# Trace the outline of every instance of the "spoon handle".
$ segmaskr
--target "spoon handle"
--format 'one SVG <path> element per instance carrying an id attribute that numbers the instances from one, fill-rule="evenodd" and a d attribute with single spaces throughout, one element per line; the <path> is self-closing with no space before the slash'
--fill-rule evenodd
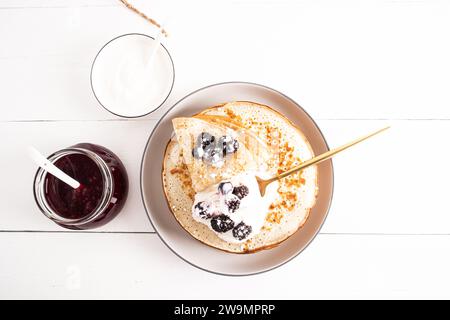
<path id="1" fill-rule="evenodd" d="M 300 165 L 289 170 L 279 175 L 272 178 L 268 179 L 268 182 L 272 182 L 283 178 L 299 171 L 314 164 L 317 164 L 324 161 L 329 159 L 338 153 L 369 138 L 386 130 L 390 128 L 389 126 L 359 138 L 355 140 L 334 149 L 330 150 L 311 159 L 304 162 Z"/>
<path id="2" fill-rule="evenodd" d="M 41 154 L 33 147 L 30 146 L 28 149 L 29 154 L 36 164 L 43 169 L 49 173 L 67 184 L 73 188 L 76 189 L 81 186 L 79 182 L 68 175 L 52 163 L 45 157 Z"/>

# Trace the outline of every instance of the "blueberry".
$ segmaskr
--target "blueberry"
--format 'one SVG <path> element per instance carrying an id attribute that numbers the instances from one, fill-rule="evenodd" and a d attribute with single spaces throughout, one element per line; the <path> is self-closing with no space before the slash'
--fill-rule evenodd
<path id="1" fill-rule="evenodd" d="M 215 142 L 215 137 L 212 135 L 206 132 L 203 132 L 198 136 L 197 141 L 197 145 L 198 147 L 202 147 L 204 149 Z"/>
<path id="2" fill-rule="evenodd" d="M 232 193 L 237 196 L 240 200 L 247 196 L 249 193 L 249 191 L 248 187 L 244 185 L 239 185 L 241 186 L 234 187 L 234 188 Z"/>
<path id="3" fill-rule="evenodd" d="M 227 143 L 226 149 L 226 153 L 229 154 L 235 153 L 238 149 L 239 147 L 239 143 L 236 139 L 234 140 L 228 144 Z"/>
<path id="4" fill-rule="evenodd" d="M 231 144 L 227 146 L 227 153 L 235 153 L 239 148 L 239 144 L 238 140 L 235 139 Z"/>
<path id="5" fill-rule="evenodd" d="M 223 214 L 218 216 L 211 219 L 211 226 L 213 230 L 219 233 L 223 233 L 233 229 L 234 225 L 234 222 L 226 215 Z"/>
<path id="6" fill-rule="evenodd" d="M 216 147 L 212 153 L 211 156 L 211 160 L 213 165 L 215 165 L 219 166 L 223 163 L 224 159 L 224 157 L 223 150 L 221 149 Z"/>
<path id="7" fill-rule="evenodd" d="M 229 182 L 221 182 L 218 187 L 218 191 L 223 195 L 230 193 L 232 190 L 233 192 L 233 185 Z"/>
<path id="8" fill-rule="evenodd" d="M 223 155 L 223 150 L 212 145 L 210 145 L 206 147 L 205 152 L 203 156 L 203 161 L 208 164 L 215 165 L 213 166 L 219 167 L 224 164 L 222 163 L 224 162 Z"/>
<path id="9" fill-rule="evenodd" d="M 202 157 L 206 160 L 210 158 L 211 158 L 212 153 L 214 152 L 215 146 L 213 144 L 209 144 L 211 145 L 208 145 L 204 148 L 201 149 L 205 151 L 204 152 Z"/>
<path id="10" fill-rule="evenodd" d="M 215 148 L 215 144 L 213 143 L 211 143 L 205 146 L 206 147 L 202 147 L 200 145 L 200 149 L 201 148 L 204 150 L 204 156 L 208 156 L 208 154 L 210 154 Z"/>
<path id="11" fill-rule="evenodd" d="M 192 156 L 196 159 L 202 159 L 203 156 L 205 152 L 203 148 L 198 146 L 195 146 L 192 150 Z"/>
<path id="12" fill-rule="evenodd" d="M 201 149 L 205 151 L 204 152 L 202 156 L 203 161 L 207 162 L 208 164 L 211 160 L 212 156 L 214 153 L 214 145 L 210 144 L 203 149 Z"/>
<path id="13" fill-rule="evenodd" d="M 226 204 L 230 213 L 234 213 L 238 208 L 239 210 L 240 202 L 240 201 L 238 197 L 234 195 L 232 195 L 225 200 L 225 204 Z"/>
<path id="14" fill-rule="evenodd" d="M 200 201 L 202 202 L 198 202 L 194 207 L 194 214 L 198 215 L 199 217 L 203 219 L 207 219 L 211 218 L 212 215 L 210 211 L 210 204 L 204 201 Z"/>
<path id="15" fill-rule="evenodd" d="M 233 236 L 239 240 L 242 240 L 246 238 L 250 235 L 252 231 L 252 227 L 248 225 L 247 226 L 244 222 L 240 222 L 236 227 L 234 227 L 232 232 Z"/>
<path id="16" fill-rule="evenodd" d="M 233 142 L 233 139 L 229 136 L 225 135 L 225 136 L 220 137 L 217 143 L 218 146 L 222 148 L 224 153 L 226 153 L 227 145 Z"/>
<path id="17" fill-rule="evenodd" d="M 223 149 L 224 156 L 225 155 L 231 154 L 235 152 L 236 152 L 239 147 L 239 144 L 237 140 L 232 138 L 231 136 L 223 136 L 218 140 L 217 145 Z"/>

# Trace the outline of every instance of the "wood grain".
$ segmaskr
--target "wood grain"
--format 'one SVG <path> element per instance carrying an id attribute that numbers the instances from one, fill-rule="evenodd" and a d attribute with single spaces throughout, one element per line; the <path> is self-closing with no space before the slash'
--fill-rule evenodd
<path id="1" fill-rule="evenodd" d="M 335 190 L 331 211 L 322 232 L 334 233 L 450 234 L 450 217 L 448 213 L 446 181 L 450 181 L 450 171 L 445 169 L 450 160 L 450 152 L 445 148 L 444 137 L 450 135 L 449 121 L 398 120 L 394 121 L 376 120 L 319 120 L 318 125 L 322 128 L 330 146 L 336 146 L 387 124 L 393 127 L 387 132 L 335 157 Z M 130 195 L 124 210 L 113 222 L 100 229 L 101 231 L 140 232 L 152 231 L 140 198 L 139 180 L 141 156 L 147 139 L 155 124 L 154 120 L 136 120 L 132 121 L 72 121 L 0 123 L 0 136 L 15 138 L 5 140 L 3 144 L 4 155 L 0 159 L 0 166 L 17 168 L 21 170 L 6 170 L 3 174 L 3 179 L 14 183 L 0 184 L 0 194 L 8 200 L 3 202 L 3 208 L 0 212 L 0 230 L 62 230 L 39 213 L 31 193 L 31 186 L 36 168 L 24 151 L 27 145 L 34 145 L 44 153 L 49 154 L 56 150 L 84 141 L 91 141 L 105 146 L 116 152 L 123 161 L 130 177 Z M 439 157 L 429 158 L 438 153 Z"/>
<path id="2" fill-rule="evenodd" d="M 250 294 L 252 299 L 352 298 L 448 298 L 449 277 L 444 276 L 450 267 L 450 261 L 443 252 L 450 250 L 450 238 L 441 236 L 386 236 L 358 235 L 354 236 L 334 235 L 319 235 L 311 245 L 298 257 L 289 263 L 271 272 L 249 277 L 227 277 L 210 274 L 192 267 L 169 252 L 156 235 L 77 234 L 0 234 L 0 249 L 2 253 L 0 298 L 62 298 L 85 299 L 94 298 L 149 299 L 204 299 L 206 295 L 211 299 L 248 299 Z M 252 288 L 251 293 L 245 290 L 236 290 L 236 286 Z M 286 283 L 292 285 L 296 289 L 288 290 Z"/>
<path id="3" fill-rule="evenodd" d="M 444 253 L 450 249 L 450 224 L 447 183 L 450 179 L 448 137 L 450 133 L 450 59 L 450 2 L 438 0 L 420 1 L 398 0 L 376 1 L 248 0 L 194 1 L 134 0 L 133 4 L 165 25 L 171 35 L 164 43 L 173 57 L 176 73 L 175 86 L 169 99 L 160 110 L 140 120 L 122 120 L 101 109 L 90 91 L 89 72 L 95 55 L 104 43 L 121 34 L 135 32 L 155 35 L 156 29 L 113 0 L 0 0 L 0 121 L 2 182 L 0 186 L 0 252 L 0 298 L 195 298 L 233 299 L 250 298 L 247 290 L 236 290 L 237 285 L 251 288 L 251 298 L 448 298 L 450 260 Z M 335 190 L 332 208 L 321 233 L 304 253 L 283 267 L 258 276 L 239 278 L 217 276 L 195 269 L 172 254 L 153 232 L 142 205 L 139 192 L 139 164 L 146 140 L 156 122 L 168 107 L 193 90 L 213 83 L 234 80 L 256 82 L 278 89 L 300 103 L 317 121 L 332 147 L 385 125 L 392 125 L 390 132 L 335 157 Z M 123 212 L 112 222 L 99 230 L 77 233 L 61 229 L 39 213 L 33 199 L 31 186 L 35 169 L 24 153 L 24 148 L 31 143 L 46 154 L 81 141 L 99 143 L 115 151 L 126 165 L 130 179 L 130 196 Z"/>
<path id="4" fill-rule="evenodd" d="M 170 15 L 167 27 L 171 34 L 166 43 L 174 59 L 176 72 L 175 88 L 167 106 L 194 89 L 216 82 L 235 80 L 253 81 L 271 86 L 294 98 L 317 118 L 361 118 L 418 119 L 441 118 L 450 119 L 450 96 L 445 94 L 450 86 L 450 43 L 443 40 L 448 38 L 450 27 L 450 3 L 443 1 L 431 1 L 415 3 L 367 1 L 363 6 L 358 1 L 328 2 L 301 1 L 297 5 L 292 1 L 283 1 L 275 5 L 273 1 L 224 1 L 208 4 L 203 1 L 183 2 L 171 2 L 172 8 L 159 1 L 154 3 L 155 18 Z M 90 92 L 89 73 L 91 62 L 102 45 L 117 35 L 130 32 L 154 34 L 156 30 L 121 6 L 105 6 L 77 6 L 0 10 L 0 30 L 4 30 L 0 50 L 0 84 L 3 100 L 9 105 L 4 107 L 0 119 L 6 120 L 29 119 L 102 119 L 114 117 L 100 108 Z M 201 12 L 201 19 L 194 19 L 184 12 L 195 14 Z M 149 117 L 157 119 L 161 114 L 156 113 Z M 233 24 L 227 20 L 233 16 Z M 117 3 L 100 1 L 95 3 Z M 248 20 L 249 11 L 253 19 Z M 283 17 L 278 22 L 275 17 Z"/>

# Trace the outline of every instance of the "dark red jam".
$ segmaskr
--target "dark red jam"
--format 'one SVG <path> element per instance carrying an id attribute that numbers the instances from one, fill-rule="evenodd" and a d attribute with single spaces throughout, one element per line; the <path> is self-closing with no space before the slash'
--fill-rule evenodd
<path id="1" fill-rule="evenodd" d="M 71 154 L 57 160 L 54 165 L 76 180 L 81 184 L 79 188 L 75 189 L 50 174 L 46 176 L 45 187 L 45 193 L 46 199 L 50 207 L 62 217 L 68 219 L 79 219 L 84 218 L 93 213 L 96 208 L 100 205 L 102 199 L 104 184 L 102 174 L 97 164 L 89 157 L 83 154 Z"/>
<path id="2" fill-rule="evenodd" d="M 74 189 L 50 174 L 46 174 L 43 183 L 43 195 L 51 212 L 43 212 L 61 226 L 71 229 L 91 229 L 105 224 L 114 218 L 123 207 L 128 193 L 128 181 L 126 172 L 122 163 L 114 153 L 103 147 L 94 144 L 82 143 L 60 151 L 64 153 L 53 164 L 82 184 L 79 188 Z M 89 152 L 95 153 L 100 159 L 93 159 Z"/>

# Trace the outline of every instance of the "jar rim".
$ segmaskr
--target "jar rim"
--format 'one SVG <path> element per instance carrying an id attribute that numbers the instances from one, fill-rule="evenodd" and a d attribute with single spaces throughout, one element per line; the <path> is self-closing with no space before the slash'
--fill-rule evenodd
<path id="1" fill-rule="evenodd" d="M 89 149 L 77 147 L 69 147 L 55 152 L 47 158 L 53 164 L 58 160 L 68 155 L 75 154 L 82 154 L 89 157 L 99 168 L 103 181 L 103 190 L 101 199 L 94 210 L 89 214 L 82 218 L 74 219 L 64 218 L 51 208 L 45 196 L 46 179 L 48 172 L 42 168 L 38 168 L 34 181 L 34 196 L 39 208 L 44 215 L 48 218 L 59 224 L 76 227 L 92 222 L 100 216 L 108 207 L 113 195 L 113 185 L 114 183 L 112 173 L 106 162 L 97 154 Z"/>

